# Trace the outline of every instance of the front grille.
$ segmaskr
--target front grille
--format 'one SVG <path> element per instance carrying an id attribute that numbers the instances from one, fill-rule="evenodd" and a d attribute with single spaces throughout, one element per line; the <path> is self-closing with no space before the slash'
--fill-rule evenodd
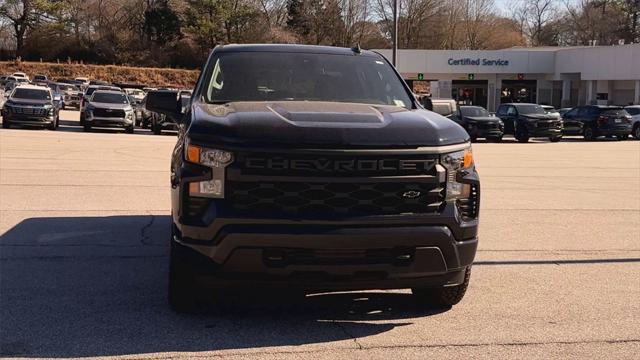
<path id="1" fill-rule="evenodd" d="M 121 109 L 111 109 L 95 108 L 93 111 L 93 115 L 96 117 L 107 117 L 120 118 L 124 118 L 125 116 L 125 111 Z"/>
<path id="2" fill-rule="evenodd" d="M 485 129 L 489 130 L 494 129 L 498 129 L 499 127 L 499 123 L 495 122 L 496 123 L 490 122 L 481 122 L 477 125 L 479 129 Z"/>
<path id="3" fill-rule="evenodd" d="M 418 213 L 422 214 L 439 212 L 444 200 L 444 187 L 434 182 L 411 182 L 353 183 L 325 182 L 257 181 L 247 182 L 229 181 L 227 185 L 227 195 L 232 208 L 237 212 L 248 215 L 267 216 L 273 217 L 284 216 L 319 217 L 340 217 L 382 215 L 393 215 L 409 213 Z"/>
<path id="4" fill-rule="evenodd" d="M 23 107 L 12 107 L 12 112 L 16 114 L 26 115 L 33 116 L 44 116 L 46 115 L 48 110 L 43 108 Z"/>
<path id="5" fill-rule="evenodd" d="M 556 128 L 560 128 L 561 126 L 561 122 L 559 121 L 540 121 L 542 122 L 537 122 L 537 127 L 540 128 L 546 129 L 547 128 L 552 128 L 550 129 Z"/>

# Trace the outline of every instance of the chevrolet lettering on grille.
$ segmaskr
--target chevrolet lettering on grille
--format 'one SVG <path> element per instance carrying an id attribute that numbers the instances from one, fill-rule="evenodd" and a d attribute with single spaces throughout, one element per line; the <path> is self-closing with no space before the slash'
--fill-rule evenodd
<path id="1" fill-rule="evenodd" d="M 340 160 L 318 159 L 295 159 L 273 158 L 245 158 L 245 168 L 250 169 L 291 170 L 314 172 L 338 172 L 389 171 L 410 170 L 428 173 L 432 170 L 436 163 L 434 159 L 404 159 L 400 160 L 394 159 L 350 159 Z"/>

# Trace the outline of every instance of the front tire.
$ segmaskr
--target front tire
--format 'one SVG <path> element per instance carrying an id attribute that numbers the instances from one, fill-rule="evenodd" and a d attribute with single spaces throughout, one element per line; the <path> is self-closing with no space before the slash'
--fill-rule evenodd
<path id="1" fill-rule="evenodd" d="M 497 143 L 502 142 L 503 136 L 501 135 L 502 136 L 488 137 L 487 140 L 491 142 L 495 142 Z"/>
<path id="2" fill-rule="evenodd" d="M 635 139 L 640 140 L 640 123 L 637 123 L 634 127 L 632 134 Z"/>
<path id="3" fill-rule="evenodd" d="M 463 298 L 466 293 L 470 280 L 471 267 L 468 267 L 465 271 L 464 282 L 458 285 L 452 286 L 435 287 L 437 288 L 428 287 L 412 288 L 412 292 L 415 298 L 422 304 L 431 306 L 446 307 L 450 307 L 459 303 Z"/>
<path id="4" fill-rule="evenodd" d="M 90 132 L 91 130 L 91 125 L 86 123 L 83 126 L 84 133 L 85 132 Z"/>
<path id="5" fill-rule="evenodd" d="M 618 135 L 616 136 L 617 140 L 622 141 L 627 139 L 628 137 L 628 135 Z"/>
<path id="6" fill-rule="evenodd" d="M 189 261 L 189 249 L 184 246 L 179 244 L 172 239 L 171 241 L 170 254 L 169 274 L 168 295 L 169 306 L 176 312 L 181 313 L 192 313 L 196 311 L 198 306 L 198 293 L 196 283 L 196 273 Z"/>
<path id="7" fill-rule="evenodd" d="M 125 128 L 125 132 L 128 134 L 133 134 L 134 132 L 134 127 L 132 124 L 132 126 Z"/>
<path id="8" fill-rule="evenodd" d="M 5 129 L 9 129 L 10 127 L 10 123 L 8 119 L 4 118 L 2 124 L 2 128 Z"/>
<path id="9" fill-rule="evenodd" d="M 528 130 L 522 126 L 517 126 L 515 132 L 515 137 L 517 141 L 522 143 L 526 143 L 529 141 L 529 137 Z"/>
<path id="10" fill-rule="evenodd" d="M 554 136 L 549 138 L 550 142 L 557 142 L 561 141 L 562 137 L 563 136 Z"/>
<path id="11" fill-rule="evenodd" d="M 48 130 L 54 131 L 58 128 L 58 124 L 59 120 L 57 117 L 49 126 L 48 124 Z"/>
<path id="12" fill-rule="evenodd" d="M 153 134 L 157 135 L 161 135 L 162 131 L 162 128 L 160 124 L 154 119 L 152 122 L 151 126 Z"/>

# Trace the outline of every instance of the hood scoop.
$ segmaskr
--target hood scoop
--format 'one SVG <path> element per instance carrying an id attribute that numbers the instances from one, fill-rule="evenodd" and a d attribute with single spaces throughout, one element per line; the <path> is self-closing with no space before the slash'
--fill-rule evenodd
<path id="1" fill-rule="evenodd" d="M 330 127 L 334 124 L 338 127 L 344 127 L 345 124 L 352 124 L 361 127 L 381 127 L 386 125 L 387 121 L 383 113 L 374 106 L 348 103 L 340 104 L 332 103 L 330 107 L 322 103 L 299 103 L 286 105 L 276 104 L 270 104 L 266 108 L 283 121 L 295 126 L 304 127 Z M 328 107 L 332 111 L 327 111 Z"/>

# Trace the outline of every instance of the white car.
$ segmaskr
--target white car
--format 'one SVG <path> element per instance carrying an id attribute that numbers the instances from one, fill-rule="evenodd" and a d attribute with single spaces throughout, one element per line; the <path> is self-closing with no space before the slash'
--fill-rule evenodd
<path id="1" fill-rule="evenodd" d="M 636 139 L 640 140 L 640 105 L 633 105 L 625 107 L 625 110 L 631 115 L 632 119 L 632 136 Z"/>
<path id="2" fill-rule="evenodd" d="M 139 103 L 143 100 L 145 96 L 145 92 L 143 90 L 132 88 L 124 88 L 123 91 L 130 97 L 138 103 Z"/>
<path id="3" fill-rule="evenodd" d="M 27 80 L 27 82 L 29 82 L 29 78 L 26 73 L 22 72 L 16 72 L 11 75 L 17 78 L 23 78 Z"/>

